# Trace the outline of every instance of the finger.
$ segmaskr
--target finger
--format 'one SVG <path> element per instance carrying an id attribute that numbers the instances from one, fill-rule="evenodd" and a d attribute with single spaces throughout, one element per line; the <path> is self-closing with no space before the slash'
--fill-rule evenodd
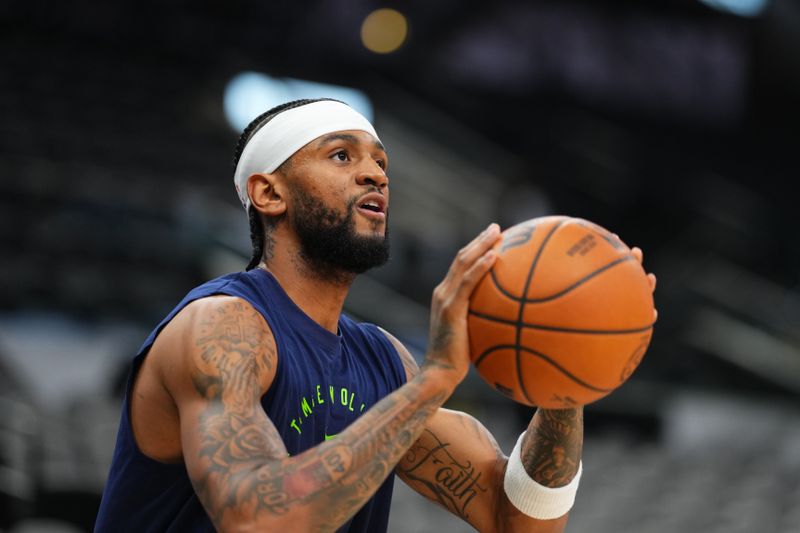
<path id="1" fill-rule="evenodd" d="M 457 276 L 468 270 L 476 261 L 495 245 L 501 234 L 497 223 L 492 223 L 479 235 L 459 251 L 451 266 L 448 276 Z"/>
<path id="2" fill-rule="evenodd" d="M 457 298 L 468 298 L 472 293 L 479 282 L 485 276 L 495 263 L 497 258 L 496 250 L 490 249 L 477 259 L 473 264 L 464 274 L 457 289 Z"/>
<path id="3" fill-rule="evenodd" d="M 473 253 L 477 249 L 487 249 L 493 245 L 501 234 L 499 226 L 497 223 L 491 223 L 477 236 L 469 243 L 462 248 L 468 255 Z M 486 244 L 487 240 L 491 243 L 487 246 Z M 480 252 L 478 256 L 483 255 Z"/>
<path id="4" fill-rule="evenodd" d="M 643 253 L 641 249 L 637 247 L 633 247 L 631 250 L 632 255 L 635 257 L 640 264 L 643 262 Z"/>
<path id="5" fill-rule="evenodd" d="M 654 292 L 656 288 L 657 283 L 657 279 L 655 275 L 652 273 L 648 273 L 647 275 L 649 283 L 650 283 L 651 292 Z"/>

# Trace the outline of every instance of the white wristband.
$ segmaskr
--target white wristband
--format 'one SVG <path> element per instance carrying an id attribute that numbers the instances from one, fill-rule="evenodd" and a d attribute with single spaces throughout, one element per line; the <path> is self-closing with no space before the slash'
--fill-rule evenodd
<path id="1" fill-rule="evenodd" d="M 575 476 L 566 486 L 551 488 L 542 485 L 533 480 L 527 473 L 521 461 L 521 449 L 525 431 L 520 436 L 509 458 L 504 479 L 504 490 L 511 503 L 525 515 L 539 519 L 554 519 L 562 516 L 568 512 L 573 506 L 582 472 L 582 462 L 579 463 L 578 470 Z"/>

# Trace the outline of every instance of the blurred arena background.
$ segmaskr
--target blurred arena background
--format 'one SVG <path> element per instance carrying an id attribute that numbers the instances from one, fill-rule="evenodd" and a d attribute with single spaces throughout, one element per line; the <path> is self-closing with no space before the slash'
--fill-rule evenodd
<path id="1" fill-rule="evenodd" d="M 190 287 L 220 273 L 243 268 L 250 253 L 247 223 L 233 189 L 231 161 L 238 131 L 249 119 L 278 101 L 341 89 L 341 97 L 371 114 L 392 159 L 392 261 L 355 283 L 346 311 L 388 328 L 422 356 L 426 343 L 429 297 L 457 249 L 492 219 L 504 226 L 544 214 L 566 214 L 593 220 L 645 250 L 645 266 L 660 278 L 656 298 L 660 316 L 650 350 L 630 383 L 586 410 L 585 474 L 568 530 L 573 533 L 800 533 L 800 256 L 796 192 L 800 109 L 800 3 L 795 0 L 653 0 L 477 1 L 143 2 L 2 2 L 0 10 L 0 532 L 90 532 L 113 448 L 126 365 L 148 332 Z M 532 412 L 512 405 L 471 375 L 449 403 L 486 422 L 507 453 Z M 389 531 L 399 533 L 471 530 L 398 484 Z"/>

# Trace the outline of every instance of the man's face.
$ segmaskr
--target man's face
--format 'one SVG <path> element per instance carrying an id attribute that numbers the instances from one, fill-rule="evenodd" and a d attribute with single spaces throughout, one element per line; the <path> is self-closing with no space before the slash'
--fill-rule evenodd
<path id="1" fill-rule="evenodd" d="M 388 178 L 385 172 L 388 159 L 382 146 L 369 133 L 358 131 L 345 131 L 322 136 L 300 150 L 291 159 L 286 182 L 290 194 L 288 200 L 288 220 L 298 235 L 303 257 L 322 275 L 341 273 L 357 274 L 385 263 L 389 255 L 388 224 Z"/>

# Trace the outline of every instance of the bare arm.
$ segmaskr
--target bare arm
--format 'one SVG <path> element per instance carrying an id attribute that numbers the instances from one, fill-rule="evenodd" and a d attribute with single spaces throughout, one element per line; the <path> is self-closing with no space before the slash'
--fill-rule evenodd
<path id="1" fill-rule="evenodd" d="M 493 437 L 479 421 L 467 414 L 440 408 L 427 424 L 421 435 L 397 466 L 396 473 L 413 489 L 484 532 L 513 532 L 554 533 L 563 531 L 567 521 L 567 515 L 553 520 L 538 520 L 523 514 L 510 503 L 503 488 L 503 480 L 508 459 L 502 452 Z M 532 479 L 546 487 L 559 487 L 567 484 L 576 476 L 582 448 L 582 410 L 576 409 L 558 411 L 539 409 L 532 419 L 524 438 L 521 457 L 524 467 Z M 387 333 L 390 339 L 398 349 L 410 377 L 416 374 L 416 365 L 413 358 L 399 342 Z"/>
<path id="2" fill-rule="evenodd" d="M 199 304 L 190 310 L 183 319 L 191 323 L 185 339 L 185 379 L 170 387 L 179 409 L 184 460 L 197 494 L 216 527 L 221 530 L 230 531 L 285 527 L 287 531 L 333 531 L 350 517 L 374 494 L 407 448 L 418 436 L 428 418 L 449 395 L 454 384 L 436 375 L 436 369 L 425 372 L 377 404 L 337 437 L 295 457 L 289 457 L 278 432 L 261 407 L 260 399 L 274 375 L 276 357 L 274 340 L 260 315 L 245 302 L 225 298 Z"/>
<path id="3" fill-rule="evenodd" d="M 493 254 L 486 255 L 500 233 L 495 230 L 484 234 L 467 246 L 433 295 L 431 333 L 433 340 L 423 369 L 405 385 L 375 405 L 336 437 L 294 457 L 289 457 L 280 435 L 261 407 L 259 400 L 272 383 L 277 365 L 276 343 L 264 319 L 247 303 L 235 298 L 216 297 L 189 304 L 164 331 L 168 348 L 181 355 L 179 364 L 167 369 L 164 381 L 178 408 L 184 461 L 197 495 L 217 528 L 226 531 L 335 531 L 371 497 L 421 433 L 427 422 L 466 374 L 468 368 L 465 329 L 467 299 L 478 279 L 492 266 Z"/>

